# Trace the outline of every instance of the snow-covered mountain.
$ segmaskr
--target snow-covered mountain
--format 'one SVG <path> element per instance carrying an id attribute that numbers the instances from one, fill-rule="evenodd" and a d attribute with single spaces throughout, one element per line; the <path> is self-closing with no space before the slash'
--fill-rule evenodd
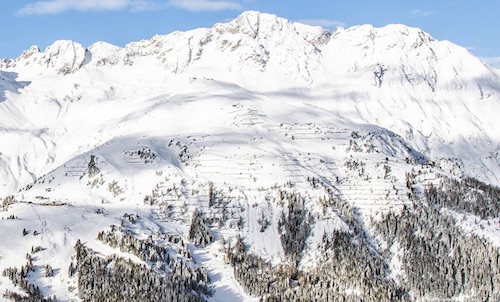
<path id="1" fill-rule="evenodd" d="M 426 296 L 411 287 L 401 260 L 405 252 L 402 243 L 389 243 L 375 221 L 390 221 L 391 213 L 399 213 L 435 191 L 427 191 L 429 185 L 448 184 L 443 190 L 457 187 L 452 182 L 475 178 L 495 187 L 500 184 L 500 129 L 497 119 L 500 108 L 500 72 L 477 59 L 465 49 L 447 41 L 438 41 L 423 31 L 402 25 L 389 25 L 381 28 L 365 25 L 329 31 L 257 12 L 245 12 L 233 21 L 207 28 L 161 35 L 120 48 L 101 41 L 86 48 L 74 41 L 58 41 L 43 51 L 34 45 L 15 59 L 0 61 L 0 196 L 5 196 L 5 214 L 22 217 L 1 228 L 4 234 L 15 230 L 16 235 L 0 245 L 0 267 L 21 266 L 28 246 L 19 228 L 42 233 L 32 240 L 44 248 L 37 259 L 59 269 L 56 283 L 31 276 L 31 282 L 40 286 L 43 295 L 67 299 L 82 297 L 82 288 L 67 270 L 75 243 L 78 239 L 105 256 L 119 251 L 95 238 L 113 222 L 143 239 L 150 235 L 182 254 L 184 246 L 176 248 L 167 235 L 174 233 L 200 246 L 189 245 L 194 264 L 208 267 L 214 301 L 246 300 L 265 295 L 247 287 L 243 276 L 222 260 L 224 251 L 242 239 L 248 251 L 273 265 L 295 263 L 302 272 L 316 267 L 322 256 L 327 255 L 324 233 L 346 232 L 365 239 L 361 241 L 380 256 L 386 248 L 391 254 L 382 258 L 382 278 L 406 294 L 405 298 L 434 297 L 471 297 L 481 292 L 467 283 L 452 293 Z M 443 217 L 461 217 L 460 231 L 479 237 L 498 249 L 500 236 L 496 211 L 463 210 L 447 205 Z M 219 239 L 203 248 L 187 230 L 199 216 L 201 228 Z M 343 293 L 352 298 L 368 297 L 360 284 L 345 287 Z M 138 263 L 153 264 L 124 247 L 119 254 Z M 492 194 L 481 197 L 498 209 L 498 195 Z M 19 292 L 8 281 L 0 283 L 0 288 Z M 130 220 L 131 215 L 140 215 L 139 224 Z M 287 243 L 291 238 L 300 243 L 298 248 Z M 286 223 L 303 227 L 287 229 Z M 170 263 L 164 273 L 175 271 Z M 299 200 L 299 210 L 292 205 Z M 55 260 L 54 253 L 64 255 Z"/>

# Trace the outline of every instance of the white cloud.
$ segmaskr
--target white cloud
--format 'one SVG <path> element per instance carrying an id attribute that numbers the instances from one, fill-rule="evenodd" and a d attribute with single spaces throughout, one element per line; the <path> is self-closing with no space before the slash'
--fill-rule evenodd
<path id="1" fill-rule="evenodd" d="M 39 1 L 25 5 L 18 12 L 19 15 L 55 14 L 57 14 L 69 10 L 75 10 L 84 12 L 87 11 L 105 11 L 118 10 L 126 8 L 129 6 L 132 0 L 108 0 L 104 1 L 100 0 L 48 0 L 44 1 Z"/>
<path id="2" fill-rule="evenodd" d="M 231 1 L 222 1 L 200 0 L 172 0 L 170 3 L 174 6 L 191 11 L 211 11 L 234 10 L 240 10 L 244 7 L 239 3 Z"/>
<path id="3" fill-rule="evenodd" d="M 18 11 L 18 15 L 33 15 L 56 14 L 71 10 L 83 12 L 94 11 L 114 11 L 126 9 L 134 11 L 144 11 L 164 9 L 171 7 L 175 7 L 191 11 L 210 11 L 237 10 L 244 9 L 240 3 L 232 1 L 206 0 L 116 0 L 43 0 L 27 4 Z"/>
<path id="4" fill-rule="evenodd" d="M 500 68 L 500 57 L 482 57 L 481 59 L 488 64 L 493 67 Z"/>
<path id="5" fill-rule="evenodd" d="M 339 26 L 344 27 L 347 25 L 343 22 L 335 20 L 323 19 L 300 19 L 302 20 L 297 20 L 297 22 L 314 26 L 319 26 L 329 28 L 337 27 Z"/>
<path id="6" fill-rule="evenodd" d="M 161 2 L 146 0 L 133 0 L 130 4 L 130 10 L 137 12 L 146 11 L 163 10 L 168 8 L 172 5 L 168 2 L 163 1 Z"/>
<path id="7" fill-rule="evenodd" d="M 414 9 L 410 11 L 410 14 L 414 17 L 428 17 L 432 15 L 434 15 L 435 12 L 434 11 L 426 10 L 416 9 Z"/>

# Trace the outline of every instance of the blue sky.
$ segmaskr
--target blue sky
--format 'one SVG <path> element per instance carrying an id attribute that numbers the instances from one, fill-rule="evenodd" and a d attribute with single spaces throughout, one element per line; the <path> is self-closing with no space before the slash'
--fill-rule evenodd
<path id="1" fill-rule="evenodd" d="M 200 27 L 209 27 L 216 23 L 231 20 L 245 10 L 256 10 L 275 14 L 293 21 L 301 21 L 332 29 L 339 25 L 347 27 L 365 23 L 381 26 L 392 23 L 400 23 L 421 28 L 439 40 L 448 40 L 465 47 L 478 56 L 489 59 L 493 62 L 497 58 L 498 62 L 493 64 L 500 64 L 500 0 L 424 0 L 418 1 L 390 0 L 310 0 L 306 1 L 262 0 L 1 0 L 0 15 L 2 22 L 0 45 L 0 58 L 13 58 L 32 45 L 37 45 L 42 49 L 60 39 L 70 39 L 87 46 L 97 41 L 104 41 L 121 46 L 133 41 L 149 38 L 156 34 L 166 34 L 176 30 L 185 30 Z"/>

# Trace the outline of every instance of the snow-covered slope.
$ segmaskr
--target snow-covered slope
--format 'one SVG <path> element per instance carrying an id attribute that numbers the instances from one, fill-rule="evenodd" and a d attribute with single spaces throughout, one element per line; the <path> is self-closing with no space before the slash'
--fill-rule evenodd
<path id="1" fill-rule="evenodd" d="M 161 94 L 195 93 L 190 85 L 173 87 L 174 79 L 205 78 L 213 79 L 215 83 L 232 83 L 237 92 L 246 88 L 249 94 L 263 95 L 281 103 L 300 102 L 323 109 L 356 122 L 378 125 L 395 132 L 405 138 L 408 144 L 432 158 L 457 158 L 463 162 L 464 173 L 498 185 L 498 143 L 500 139 L 495 123 L 500 101 L 499 91 L 500 79 L 497 73 L 463 48 L 446 41 L 437 41 L 420 30 L 402 25 L 390 25 L 380 29 L 365 25 L 344 29 L 340 28 L 331 33 L 320 28 L 290 22 L 275 16 L 248 11 L 229 23 L 216 25 L 212 28 L 180 32 L 132 43 L 122 49 L 103 42 L 95 43 L 86 50 L 79 44 L 69 41 L 58 41 L 42 52 L 33 47 L 18 58 L 4 63 L 3 70 L 16 73 L 23 82 L 34 82 L 18 95 L 22 99 L 14 105 L 4 104 L 3 112 L 9 115 L 2 119 L 3 126 L 8 127 L 21 121 L 26 128 L 26 118 L 36 128 L 48 128 L 52 131 L 72 125 L 60 122 L 74 112 L 81 114 L 80 106 L 94 111 L 92 103 L 100 99 L 115 100 L 121 95 L 128 96 L 130 92 L 152 96 L 144 86 L 145 82 Z M 3 90 L 16 91 L 15 83 L 10 82 Z M 22 174 L 37 167 L 15 171 Z M 95 114 L 96 128 L 102 128 Z M 21 112 L 12 114 L 22 106 Z M 48 127 L 55 122 L 58 127 Z M 78 105 L 72 100 L 81 100 Z"/>
<path id="2" fill-rule="evenodd" d="M 342 212 L 326 207 L 327 196 L 355 207 L 363 217 L 374 217 L 411 203 L 407 174 L 419 172 L 421 184 L 439 183 L 439 175 L 457 178 L 474 177 L 496 186 L 500 184 L 500 137 L 497 117 L 500 110 L 500 74 L 464 49 L 447 41 L 438 41 L 419 29 L 397 24 L 379 28 L 365 25 L 330 31 L 289 21 L 269 14 L 245 12 L 235 20 L 212 27 L 168 34 L 129 44 L 122 48 L 101 41 L 86 48 L 74 41 L 57 41 L 42 52 L 35 45 L 16 59 L 0 61 L 0 196 L 13 195 L 17 201 L 37 203 L 30 208 L 41 211 L 24 219 L 31 225 L 73 211 L 84 220 L 69 240 L 66 223 L 42 225 L 42 243 L 51 245 L 50 251 L 68 253 L 78 238 L 105 254 L 113 252 L 95 243 L 95 232 L 86 231 L 89 224 L 107 225 L 127 213 L 134 212 L 158 227 L 185 234 L 193 213 L 197 209 L 220 223 L 216 235 L 234 241 L 236 233 L 242 234 L 250 250 L 273 263 L 288 262 L 281 238 L 282 234 L 281 217 L 283 192 L 302 195 L 314 220 L 300 266 L 313 268 L 323 232 L 348 229 Z M 214 301 L 250 299 L 235 280 L 230 267 L 218 259 L 218 242 L 204 250 L 194 250 L 200 262 L 212 266 L 216 292 Z M 44 293 L 69 298 L 77 297 L 63 286 L 45 286 Z M 86 214 L 88 206 L 93 211 L 105 208 L 110 217 Z M 500 235 L 498 230 L 481 234 L 497 243 Z M 5 263 L 23 264 L 13 255 L 1 256 Z M 52 213 L 42 207 L 54 203 L 63 206 Z M 11 210 L 22 217 L 21 204 Z"/>

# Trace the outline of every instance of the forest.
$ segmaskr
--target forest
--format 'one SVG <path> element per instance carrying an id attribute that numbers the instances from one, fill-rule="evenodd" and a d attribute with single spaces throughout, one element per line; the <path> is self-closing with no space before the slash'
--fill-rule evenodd
<path id="1" fill-rule="evenodd" d="M 142 218 L 136 214 L 124 214 L 119 224 L 97 233 L 97 240 L 113 248 L 134 256 L 136 260 L 116 255 L 104 256 L 78 241 L 74 247 L 73 261 L 69 264 L 68 275 L 77 281 L 78 295 L 83 301 L 206 301 L 215 293 L 208 273 L 192 256 L 193 249 L 202 249 L 218 240 L 222 244 L 227 263 L 232 267 L 235 277 L 248 294 L 263 301 L 396 301 L 455 300 L 460 297 L 477 301 L 498 301 L 500 297 L 500 248 L 477 233 L 464 231 L 463 221 L 470 218 L 476 225 L 498 223 L 500 190 L 473 179 L 456 180 L 440 175 L 438 184 L 419 185 L 416 174 L 406 173 L 406 182 L 408 203 L 399 210 L 388 211 L 378 216 L 364 217 L 359 210 L 326 188 L 329 196 L 320 200 L 323 214 L 330 210 L 336 213 L 346 228 L 323 233 L 321 241 L 316 248 L 321 252 L 315 267 L 302 266 L 312 228 L 320 216 L 311 210 L 309 196 L 294 191 L 293 186 L 277 187 L 276 199 L 268 201 L 276 204 L 280 210 L 277 227 L 286 260 L 276 265 L 253 253 L 242 232 L 228 241 L 215 234 L 224 222 L 240 232 L 247 222 L 240 217 L 236 225 L 231 223 L 234 219 L 215 219 L 206 209 L 193 212 L 186 237 L 161 231 L 150 235 L 137 231 Z M 15 301 L 57 301 L 56 296 L 44 297 L 37 285 L 30 282 L 35 270 L 32 260 L 43 247 L 37 246 L 26 255 L 27 263 L 20 268 L 8 267 L 1 273 L 24 293 L 6 291 L 2 297 Z M 211 207 L 217 214 L 223 204 L 235 203 L 210 183 L 209 198 Z M 273 226 L 267 215 L 259 217 L 260 233 Z M 319 179 L 308 179 L 312 188 L 320 188 L 324 185 Z M 53 276 L 54 272 L 48 263 L 44 268 L 45 276 Z"/>

